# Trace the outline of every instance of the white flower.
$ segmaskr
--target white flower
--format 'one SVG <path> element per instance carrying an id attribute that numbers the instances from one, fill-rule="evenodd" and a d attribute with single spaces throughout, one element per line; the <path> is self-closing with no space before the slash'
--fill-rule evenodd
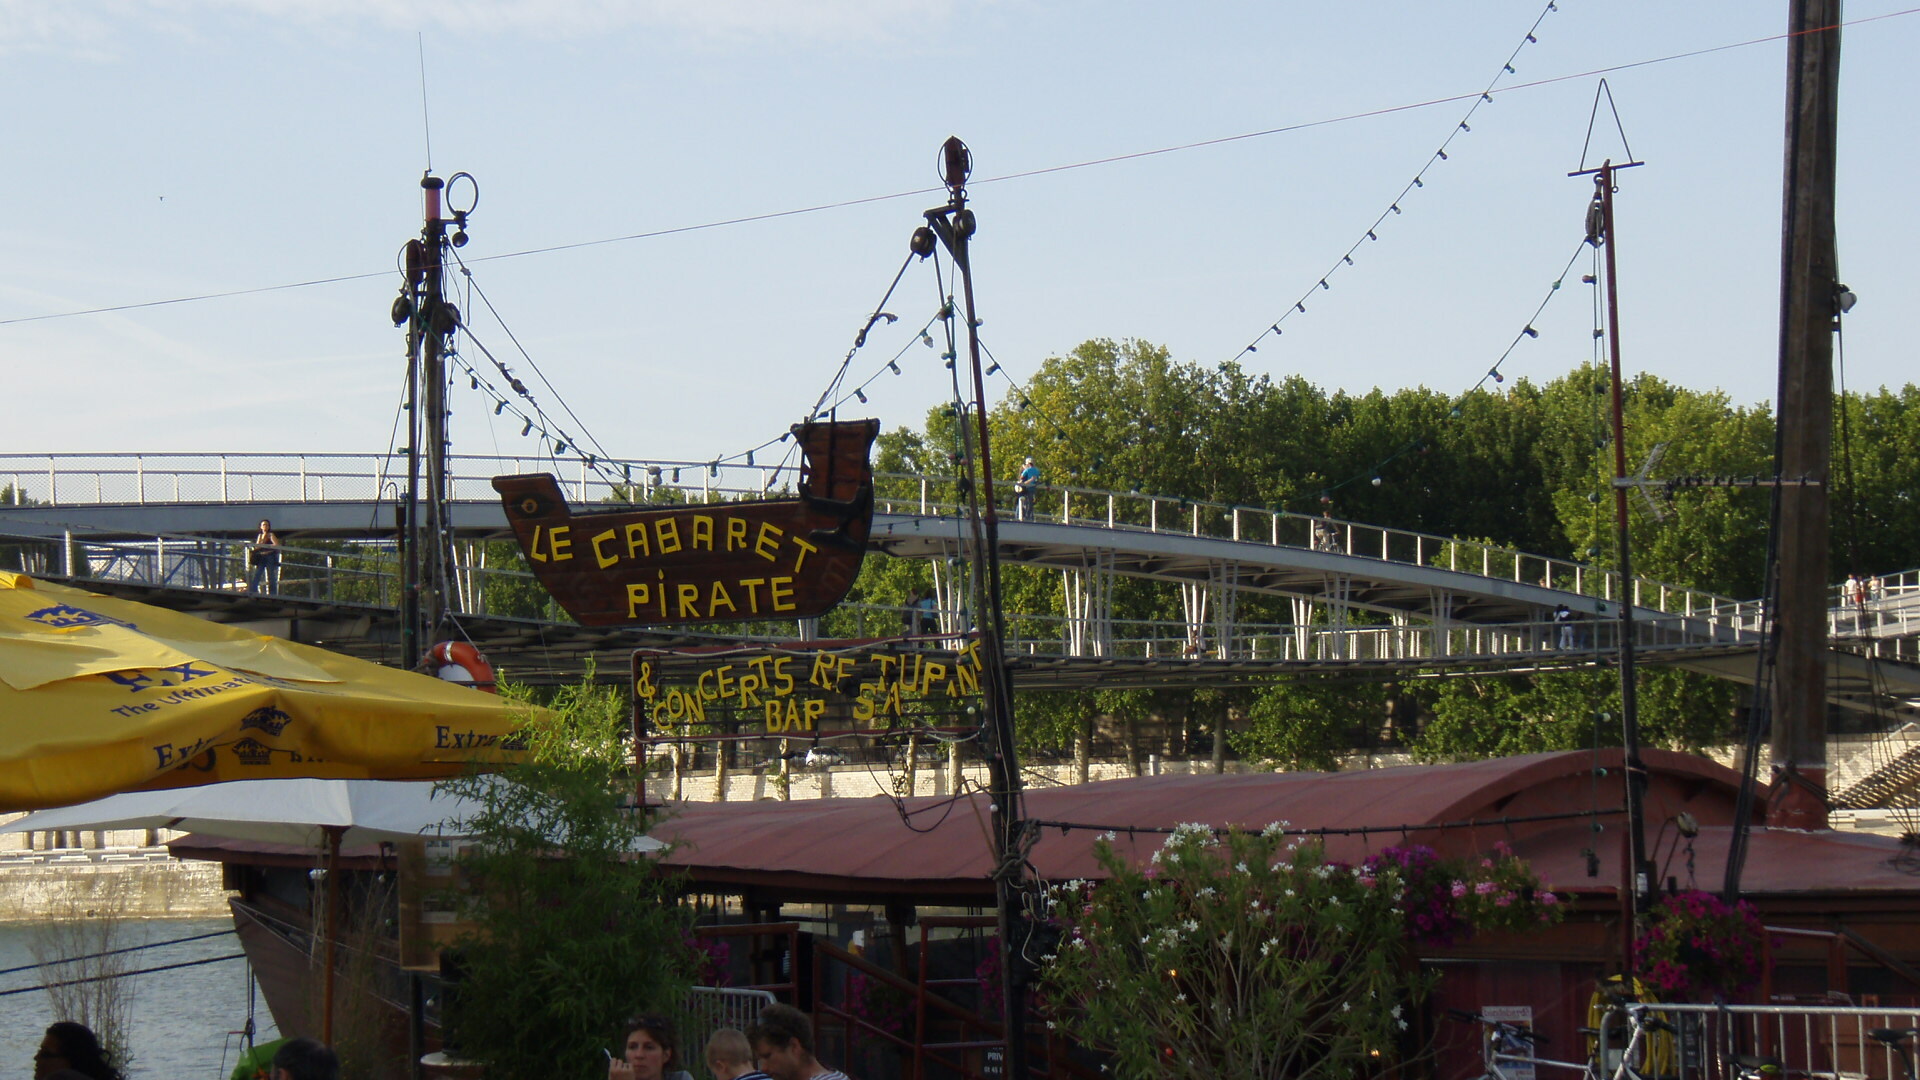
<path id="1" fill-rule="evenodd" d="M 1402 1008 L 1399 1004 L 1395 1004 L 1390 1010 L 1390 1016 L 1396 1019 L 1400 1019 L 1402 1012 Z"/>
<path id="2" fill-rule="evenodd" d="M 1050 1031 L 1056 1029 L 1056 1022 L 1053 1020 L 1048 1020 L 1045 1024 Z"/>
<path id="3" fill-rule="evenodd" d="M 1215 888 L 1211 886 L 1206 886 L 1196 892 L 1196 896 L 1212 896 L 1216 894 Z"/>
<path id="4" fill-rule="evenodd" d="M 1283 820 L 1269 823 L 1261 832 L 1262 837 L 1271 838 L 1275 836 L 1284 834 L 1290 823 Z"/>
<path id="5" fill-rule="evenodd" d="M 1117 840 L 1117 835 L 1115 831 L 1109 830 L 1099 838 L 1108 842 L 1113 842 Z"/>
<path id="6" fill-rule="evenodd" d="M 1176 1001 L 1181 1002 L 1186 1002 L 1186 996 L 1184 992 L 1176 994 Z"/>
<path id="7" fill-rule="evenodd" d="M 1237 863 L 1235 867 L 1236 871 L 1241 874 L 1245 874 L 1249 872 L 1248 864 L 1244 860 Z"/>
<path id="8" fill-rule="evenodd" d="M 1190 933 L 1199 931 L 1199 923 L 1195 920 L 1189 919 L 1184 922 L 1184 929 Z"/>
<path id="9" fill-rule="evenodd" d="M 1350 1011 L 1351 1006 L 1349 1002 L 1342 1001 L 1341 1009 L 1342 1013 Z"/>
<path id="10" fill-rule="evenodd" d="M 1142 900 L 1151 900 L 1153 895 L 1150 889 L 1142 892 L 1141 895 Z"/>
<path id="11" fill-rule="evenodd" d="M 1285 890 L 1284 895 L 1290 898 L 1296 896 L 1295 890 L 1289 888 Z"/>
<path id="12" fill-rule="evenodd" d="M 1408 1026 L 1407 1020 L 1400 1019 L 1396 1021 L 1396 1023 L 1399 1029 L 1403 1031 L 1407 1030 Z"/>
<path id="13" fill-rule="evenodd" d="M 1264 957 L 1269 955 L 1276 942 L 1275 940 L 1271 939 L 1261 945 L 1260 953 Z"/>

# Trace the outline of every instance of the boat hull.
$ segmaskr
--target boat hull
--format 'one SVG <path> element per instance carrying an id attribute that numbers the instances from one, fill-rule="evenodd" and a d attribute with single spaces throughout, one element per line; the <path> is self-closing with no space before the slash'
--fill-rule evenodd
<path id="1" fill-rule="evenodd" d="M 555 477 L 543 473 L 494 477 L 511 528 L 536 579 L 575 620 L 586 627 L 645 626 L 749 620 L 786 620 L 814 617 L 834 608 L 849 591 L 866 551 L 873 509 L 872 472 L 868 457 L 880 424 L 871 419 L 795 425 L 803 460 L 795 497 L 637 509 L 575 509 L 568 506 Z"/>

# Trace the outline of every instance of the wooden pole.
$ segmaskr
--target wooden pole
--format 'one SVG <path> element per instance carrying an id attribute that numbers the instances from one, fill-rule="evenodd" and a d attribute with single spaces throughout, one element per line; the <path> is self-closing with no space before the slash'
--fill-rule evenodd
<path id="1" fill-rule="evenodd" d="M 325 826 L 327 850 L 324 886 L 324 933 L 323 1008 L 322 1041 L 330 1046 L 333 1042 L 335 1007 L 335 985 L 340 903 L 339 858 L 343 828 L 339 826 Z"/>
<path id="2" fill-rule="evenodd" d="M 1791 0 L 1785 161 L 1779 391 L 1780 474 L 1815 481 L 1780 488 L 1779 585 L 1773 724 L 1770 747 L 1774 776 L 1768 802 L 1768 825 L 1805 829 L 1826 828 L 1826 666 L 1829 577 L 1829 477 L 1832 416 L 1832 336 L 1837 288 L 1834 215 L 1840 0 Z"/>

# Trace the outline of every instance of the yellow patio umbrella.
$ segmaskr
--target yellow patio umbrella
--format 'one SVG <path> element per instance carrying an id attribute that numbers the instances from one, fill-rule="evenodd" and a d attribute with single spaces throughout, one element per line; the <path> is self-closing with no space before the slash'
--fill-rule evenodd
<path id="1" fill-rule="evenodd" d="M 146 605 L 0 571 L 0 810 L 22 810 L 65 805 L 127 790 L 189 786 L 229 780 L 296 777 L 332 779 L 431 779 L 459 775 L 472 761 L 512 751 L 512 733 L 526 708 L 466 687 Z"/>

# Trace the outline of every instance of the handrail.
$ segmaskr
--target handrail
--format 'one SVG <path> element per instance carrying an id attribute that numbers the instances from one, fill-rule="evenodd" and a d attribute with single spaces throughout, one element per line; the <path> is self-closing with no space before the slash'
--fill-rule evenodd
<path id="1" fill-rule="evenodd" d="M 1282 510 L 1129 491 L 1051 485 L 1036 492 L 1024 511 L 1010 492 L 1005 501 L 1013 516 L 1078 526 L 1208 537 L 1246 543 L 1304 548 L 1411 565 L 1433 566 L 1615 602 L 1626 598 L 1617 573 L 1570 560 L 1472 541 Z M 397 491 L 399 458 L 374 453 L 256 454 L 110 452 L 93 454 L 0 454 L 0 505 L 121 505 L 379 500 Z M 755 464 L 657 460 L 559 462 L 538 456 L 450 455 L 448 493 L 457 500 L 492 501 L 491 476 L 510 472 L 554 471 L 575 502 L 709 501 L 761 497 L 798 480 L 797 464 Z M 884 511 L 953 516 L 961 511 L 955 477 L 885 472 L 876 474 L 876 503 Z M 1758 619 L 1759 604 L 1645 578 L 1636 578 L 1630 594 L 1635 606 L 1667 613 Z"/>
<path id="2" fill-rule="evenodd" d="M 1141 659 L 1382 662 L 1581 658 L 1616 649 L 1618 625 L 1609 620 L 1581 621 L 1570 627 L 1544 620 L 1491 623 L 1234 623 L 1222 639 L 1216 626 L 1169 619 L 1133 619 L 1109 618 L 1109 635 L 1095 655 Z M 99 541 L 71 532 L 59 539 L 11 537 L 0 531 L 0 544 L 50 563 L 21 570 L 74 577 L 74 559 L 84 557 L 89 578 L 237 593 L 246 589 L 245 541 L 170 534 L 134 541 Z M 343 549 L 282 545 L 281 596 L 348 604 L 391 606 L 398 595 L 399 560 L 390 544 L 370 541 Z M 1738 645 L 1753 640 L 1749 628 L 1719 616 L 1654 615 L 1634 622 L 1636 644 L 1645 650 Z M 1051 658 L 1078 655 L 1070 646 L 1080 621 L 1071 615 L 1011 614 L 1007 651 L 1010 657 Z M 488 615 L 487 585 L 496 581 L 534 583 L 528 571 L 467 565 L 456 574 L 456 611 Z M 842 605 L 859 619 L 861 636 L 894 637 L 917 612 L 908 607 L 854 603 Z M 556 622 L 565 621 L 549 603 L 545 616 Z"/>

